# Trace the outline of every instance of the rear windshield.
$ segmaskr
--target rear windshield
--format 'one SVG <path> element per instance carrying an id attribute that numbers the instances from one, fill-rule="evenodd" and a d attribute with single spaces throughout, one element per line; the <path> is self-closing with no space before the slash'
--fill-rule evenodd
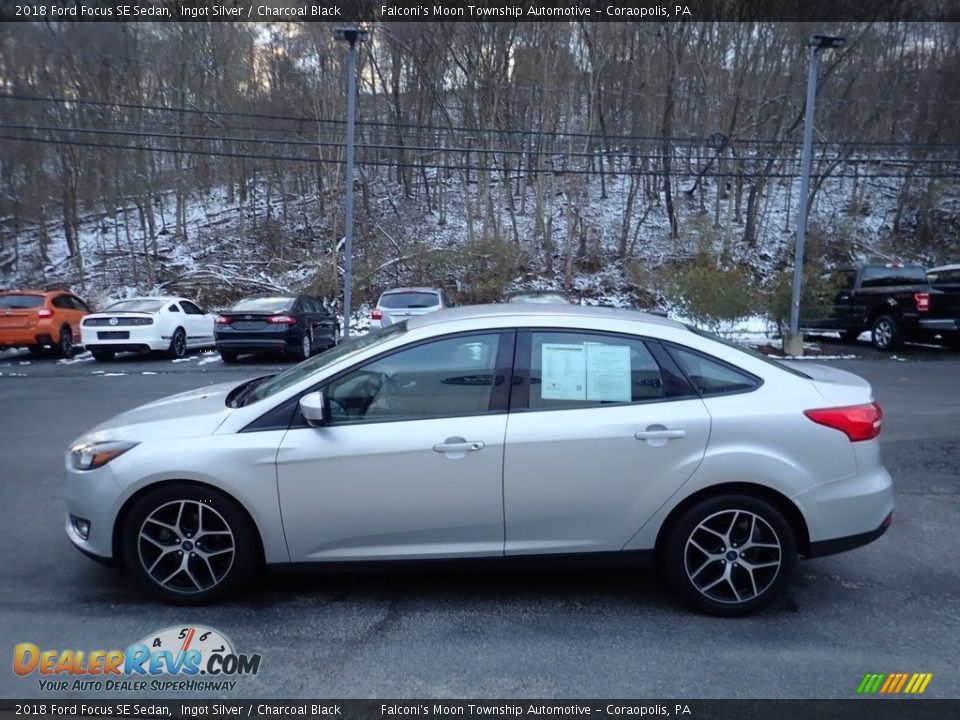
<path id="1" fill-rule="evenodd" d="M 157 312 L 165 305 L 165 301 L 150 299 L 132 299 L 117 302 L 107 307 L 104 312 L 139 312 L 152 313 Z"/>
<path id="2" fill-rule="evenodd" d="M 293 303 L 293 299 L 289 297 L 256 297 L 243 299 L 234 304 L 230 309 L 231 311 L 242 312 L 260 312 L 273 313 L 288 310 Z"/>
<path id="3" fill-rule="evenodd" d="M 565 296 L 559 293 L 530 293 L 528 294 L 519 294 L 511 296 L 508 301 L 510 303 L 516 303 L 549 304 L 557 304 L 555 303 L 569 304 Z"/>
<path id="4" fill-rule="evenodd" d="M 44 296 L 23 294 L 8 294 L 6 295 L 0 295 L 0 308 L 15 309 L 22 309 L 39 307 L 43 304 Z"/>
<path id="5" fill-rule="evenodd" d="M 810 376 L 794 368 L 788 366 L 758 351 L 743 345 L 702 330 L 691 325 L 685 325 L 689 330 L 695 334 L 713 340 L 731 348 L 738 350 L 751 357 L 758 359 L 796 376 L 810 379 Z"/>
<path id="6" fill-rule="evenodd" d="M 871 267 L 864 269 L 861 282 L 861 287 L 881 287 L 923 284 L 927 283 L 926 272 L 920 267 L 913 267 L 892 268 L 884 267 Z"/>
<path id="7" fill-rule="evenodd" d="M 435 293 L 423 292 L 400 292 L 396 293 L 390 293 L 382 295 L 378 304 L 379 307 L 388 309 L 421 308 L 433 307 L 440 304 L 439 295 Z"/>

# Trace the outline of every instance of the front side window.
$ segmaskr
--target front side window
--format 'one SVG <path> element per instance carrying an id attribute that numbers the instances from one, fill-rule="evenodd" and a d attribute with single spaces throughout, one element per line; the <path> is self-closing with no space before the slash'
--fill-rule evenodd
<path id="1" fill-rule="evenodd" d="M 530 334 L 529 365 L 529 391 L 528 408 L 533 409 L 555 409 L 597 407 L 607 405 L 643 402 L 690 394 L 670 371 L 664 372 L 645 342 L 639 338 L 575 332 L 534 332 Z"/>
<path id="2" fill-rule="evenodd" d="M 420 344 L 373 361 L 333 381 L 327 388 L 326 394 L 332 423 L 396 420 L 413 420 L 444 417 L 478 415 L 495 410 L 494 395 L 497 388 L 506 389 L 506 371 L 497 369 L 504 336 L 498 332 L 449 337 Z"/>

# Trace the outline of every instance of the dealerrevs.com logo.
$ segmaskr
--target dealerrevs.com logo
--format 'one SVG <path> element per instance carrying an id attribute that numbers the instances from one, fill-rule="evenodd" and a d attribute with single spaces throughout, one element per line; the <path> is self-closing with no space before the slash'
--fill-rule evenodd
<path id="1" fill-rule="evenodd" d="M 13 672 L 20 677 L 37 676 L 40 691 L 133 691 L 231 691 L 239 682 L 235 678 L 258 674 L 262 657 L 258 654 L 238 654 L 227 637 L 215 629 L 198 626 L 181 626 L 168 628 L 152 634 L 122 650 L 40 649 L 36 644 L 27 642 L 17 644 L 14 649 Z"/>

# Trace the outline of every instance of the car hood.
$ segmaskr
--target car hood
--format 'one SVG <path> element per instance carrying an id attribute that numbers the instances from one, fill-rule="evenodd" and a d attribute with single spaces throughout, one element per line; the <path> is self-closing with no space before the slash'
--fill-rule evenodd
<path id="1" fill-rule="evenodd" d="M 162 398 L 122 413 L 93 428 L 73 443 L 106 440 L 140 440 L 151 437 L 171 438 L 204 436 L 213 434 L 222 423 L 234 410 L 226 405 L 226 396 L 241 382 L 230 382 L 205 387 Z"/>

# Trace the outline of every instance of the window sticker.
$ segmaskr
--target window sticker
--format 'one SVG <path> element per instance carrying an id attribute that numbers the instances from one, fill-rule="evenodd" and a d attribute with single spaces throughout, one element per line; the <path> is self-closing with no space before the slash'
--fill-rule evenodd
<path id="1" fill-rule="evenodd" d="M 625 345 L 611 345 L 590 343 L 586 345 L 586 400 L 604 402 L 621 402 L 628 403 L 632 401 L 631 382 L 631 362 L 630 347 Z"/>
<path id="2" fill-rule="evenodd" d="M 543 343 L 541 353 L 542 376 L 541 383 L 541 398 L 545 400 L 586 400 L 586 369 L 585 348 L 583 344 Z"/>

